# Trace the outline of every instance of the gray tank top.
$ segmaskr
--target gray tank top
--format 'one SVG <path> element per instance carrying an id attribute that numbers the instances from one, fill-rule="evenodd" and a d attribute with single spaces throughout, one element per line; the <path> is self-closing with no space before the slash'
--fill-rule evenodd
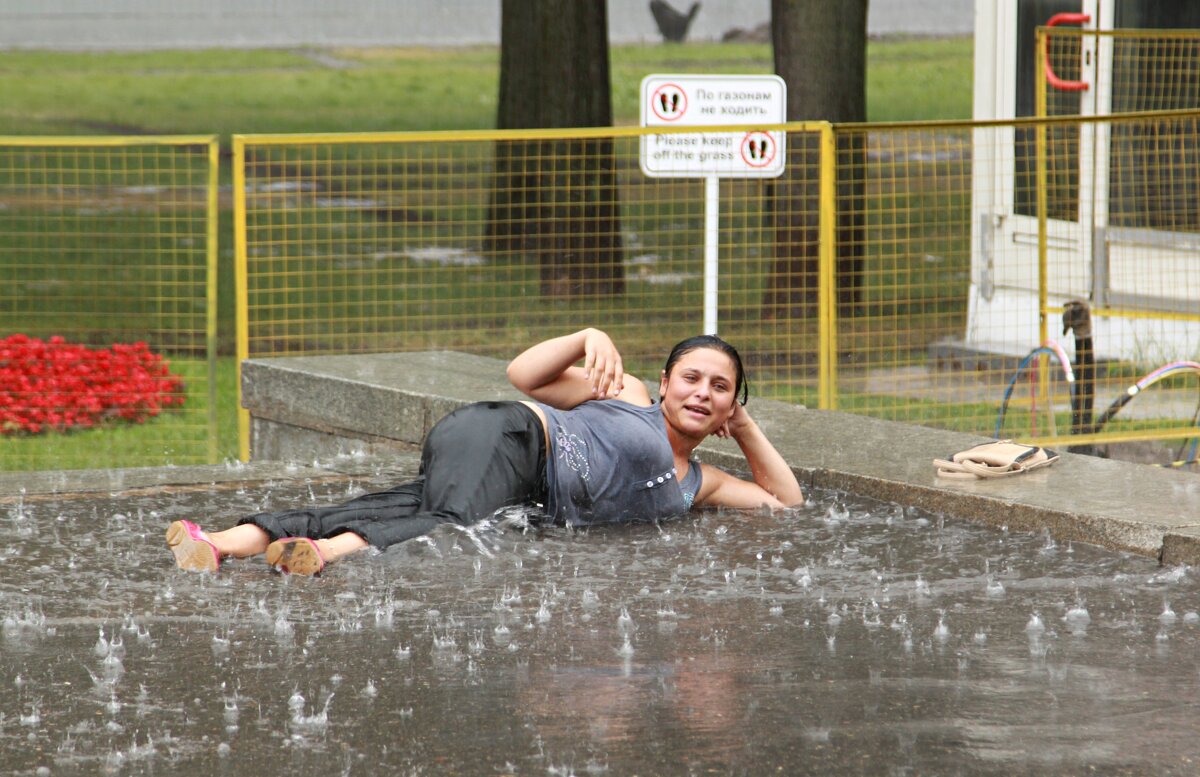
<path id="1" fill-rule="evenodd" d="M 556 520 L 574 526 L 660 519 L 683 513 L 689 509 L 702 481 L 699 462 L 690 461 L 687 475 L 680 480 L 675 471 L 673 453 L 667 437 L 665 420 L 658 405 L 643 407 L 616 400 L 586 401 L 571 410 L 561 410 L 539 403 L 546 417 L 551 451 L 547 458 L 548 512 Z"/>

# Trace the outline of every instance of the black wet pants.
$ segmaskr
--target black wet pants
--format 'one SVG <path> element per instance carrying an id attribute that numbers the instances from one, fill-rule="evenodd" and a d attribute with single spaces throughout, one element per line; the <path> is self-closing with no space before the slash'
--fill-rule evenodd
<path id="1" fill-rule="evenodd" d="M 423 446 L 419 477 L 387 491 L 366 494 L 343 504 L 253 515 L 239 520 L 239 524 L 252 524 L 264 530 L 272 541 L 286 537 L 327 538 L 350 531 L 379 549 L 429 533 L 441 523 L 472 525 L 506 506 L 544 504 L 546 500 L 544 429 L 535 411 L 518 402 L 480 402 L 460 408 L 439 421 L 429 433 Z"/>

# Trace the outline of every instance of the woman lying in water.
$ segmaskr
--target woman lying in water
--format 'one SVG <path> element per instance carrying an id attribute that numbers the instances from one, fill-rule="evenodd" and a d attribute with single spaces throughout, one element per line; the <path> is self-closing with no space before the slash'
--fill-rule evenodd
<path id="1" fill-rule="evenodd" d="M 265 551 L 267 564 L 283 572 L 314 576 L 330 563 L 369 546 L 381 549 L 433 531 L 441 522 L 467 526 L 484 520 L 501 508 L 519 505 L 542 507 L 554 523 L 576 526 L 660 519 L 684 513 L 694 505 L 783 508 L 803 504 L 804 497 L 794 474 L 743 407 L 748 393 L 741 358 L 733 347 L 716 336 L 697 336 L 675 345 L 661 373 L 658 404 L 652 400 L 644 384 L 623 372 L 621 356 L 607 333 L 588 329 L 535 344 L 508 364 L 509 381 L 534 401 L 481 402 L 453 411 L 434 426 L 423 445 L 419 477 L 388 491 L 364 495 L 343 504 L 252 515 L 227 530 L 208 533 L 189 520 L 171 523 L 165 538 L 182 569 L 216 571 L 223 557 L 249 557 Z M 735 439 L 747 460 L 753 480 L 743 480 L 689 457 L 709 434 Z"/>

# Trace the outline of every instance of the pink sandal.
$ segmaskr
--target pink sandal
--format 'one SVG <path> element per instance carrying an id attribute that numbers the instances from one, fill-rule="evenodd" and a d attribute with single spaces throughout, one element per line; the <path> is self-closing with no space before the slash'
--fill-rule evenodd
<path id="1" fill-rule="evenodd" d="M 316 542 L 308 538 L 300 537 L 288 537 L 273 542 L 266 548 L 266 561 L 273 568 L 283 573 L 313 576 L 320 574 L 324 568 L 325 562 Z"/>
<path id="2" fill-rule="evenodd" d="M 222 558 L 216 547 L 207 537 L 198 525 L 185 519 L 170 523 L 166 532 L 166 541 L 175 558 L 178 567 L 183 570 L 217 572 Z"/>

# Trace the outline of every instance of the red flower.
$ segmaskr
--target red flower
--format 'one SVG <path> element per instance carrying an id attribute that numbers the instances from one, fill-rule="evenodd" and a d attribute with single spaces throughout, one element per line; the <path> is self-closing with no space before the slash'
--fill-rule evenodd
<path id="1" fill-rule="evenodd" d="M 138 423 L 157 415 L 161 409 L 181 406 L 185 399 L 183 381 L 169 371 L 167 362 L 150 350 L 146 343 L 115 344 L 109 349 L 94 349 L 66 342 L 60 335 L 45 341 L 16 333 L 0 342 L 0 434 L 37 434 L 45 430 L 64 431 L 73 427 L 89 428 L 107 420 L 115 419 Z"/>

